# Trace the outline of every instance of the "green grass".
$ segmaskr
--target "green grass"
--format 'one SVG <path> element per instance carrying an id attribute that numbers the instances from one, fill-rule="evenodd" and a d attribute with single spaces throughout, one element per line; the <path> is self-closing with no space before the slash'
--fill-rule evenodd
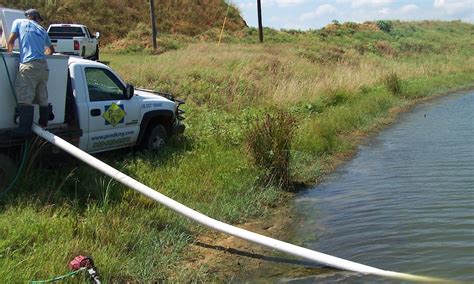
<path id="1" fill-rule="evenodd" d="M 163 153 L 156 154 L 119 151 L 98 155 L 101 159 L 157 190 L 197 210 L 223 221 L 238 224 L 253 218 L 262 218 L 276 206 L 282 206 L 292 195 L 263 180 L 274 165 L 270 161 L 270 169 L 260 168 L 246 146 L 249 134 L 267 117 L 283 111 L 294 119 L 288 168 L 291 183 L 312 183 L 327 172 L 336 156 L 348 153 L 354 149 L 355 143 L 351 137 L 356 133 L 369 133 L 386 123 L 392 109 L 406 107 L 417 99 L 441 92 L 473 86 L 474 60 L 472 53 L 472 39 L 473 25 L 457 22 L 429 22 L 407 23 L 394 21 L 389 32 L 375 31 L 348 24 L 310 32 L 266 30 L 268 43 L 261 45 L 253 43 L 255 31 L 246 29 L 244 37 L 229 37 L 226 44 L 204 43 L 175 39 L 179 44 L 160 56 L 128 51 L 103 54 L 101 58 L 109 63 L 125 80 L 138 86 L 170 92 L 186 100 L 187 129 L 184 136 L 173 139 Z M 104 279 L 111 281 L 138 281 L 151 282 L 166 279 L 180 281 L 216 279 L 205 268 L 195 271 L 182 269 L 183 253 L 196 236 L 206 231 L 165 208 L 80 164 L 69 163 L 55 169 L 31 168 L 13 192 L 0 202 L 0 279 L 10 282 L 49 278 L 67 272 L 67 262 L 78 254 L 93 255 Z M 276 156 L 260 147 L 261 154 L 270 159 Z M 280 141 L 284 133 L 277 128 Z"/>

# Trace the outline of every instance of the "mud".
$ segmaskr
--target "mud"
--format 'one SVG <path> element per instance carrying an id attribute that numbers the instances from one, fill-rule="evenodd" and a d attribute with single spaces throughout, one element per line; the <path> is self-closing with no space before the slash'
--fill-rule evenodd
<path id="1" fill-rule="evenodd" d="M 210 278 L 216 281 L 222 281 L 229 282 L 236 281 L 241 282 L 248 278 L 248 281 L 254 280 L 251 275 L 257 270 L 264 269 L 268 275 L 274 276 L 299 277 L 317 274 L 328 271 L 317 264 L 302 260 L 293 258 L 283 254 L 238 238 L 218 233 L 208 232 L 210 233 L 198 237 L 194 243 L 189 246 L 186 259 L 184 265 L 186 270 L 197 270 L 205 267 Z M 238 226 L 256 233 L 281 240 L 291 242 L 291 236 L 287 233 L 292 231 L 291 226 L 297 226 L 300 221 L 291 208 L 287 207 L 282 207 L 276 209 L 270 216 Z"/>

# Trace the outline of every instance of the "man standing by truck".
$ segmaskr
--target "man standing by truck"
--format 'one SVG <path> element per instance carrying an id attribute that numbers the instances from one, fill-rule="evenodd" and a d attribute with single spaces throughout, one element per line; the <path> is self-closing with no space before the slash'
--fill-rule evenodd
<path id="1" fill-rule="evenodd" d="M 15 91 L 17 96 L 19 121 L 19 127 L 13 131 L 14 135 L 20 137 L 28 137 L 31 133 L 34 113 L 33 102 L 38 103 L 40 107 L 40 117 L 38 124 L 45 127 L 49 119 L 49 114 L 47 84 L 49 76 L 49 69 L 45 57 L 45 53 L 50 54 L 54 53 L 54 48 L 46 31 L 39 23 L 42 19 L 39 12 L 35 9 L 30 9 L 25 12 L 26 19 L 18 19 L 13 22 L 11 33 L 7 43 L 8 52 L 12 52 L 17 38 L 19 39 L 20 61 L 20 65 L 15 84 Z"/>

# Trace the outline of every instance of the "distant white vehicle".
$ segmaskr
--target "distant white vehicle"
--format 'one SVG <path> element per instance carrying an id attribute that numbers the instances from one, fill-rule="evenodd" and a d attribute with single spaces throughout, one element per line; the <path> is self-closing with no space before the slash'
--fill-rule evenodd
<path id="1" fill-rule="evenodd" d="M 93 35 L 85 25 L 75 24 L 53 24 L 48 27 L 48 33 L 56 52 L 68 55 L 80 56 L 80 57 L 97 61 L 99 60 L 99 39 L 100 35 L 98 31 Z"/>

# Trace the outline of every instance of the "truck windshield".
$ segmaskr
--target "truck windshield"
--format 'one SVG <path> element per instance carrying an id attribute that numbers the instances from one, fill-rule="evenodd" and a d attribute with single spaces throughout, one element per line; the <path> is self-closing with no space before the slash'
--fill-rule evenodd
<path id="1" fill-rule="evenodd" d="M 85 33 L 84 33 L 82 28 L 80 27 L 74 27 L 60 26 L 56 26 L 54 27 L 50 27 L 48 33 L 50 37 L 51 38 L 62 39 L 66 39 L 76 37 L 85 37 Z"/>

